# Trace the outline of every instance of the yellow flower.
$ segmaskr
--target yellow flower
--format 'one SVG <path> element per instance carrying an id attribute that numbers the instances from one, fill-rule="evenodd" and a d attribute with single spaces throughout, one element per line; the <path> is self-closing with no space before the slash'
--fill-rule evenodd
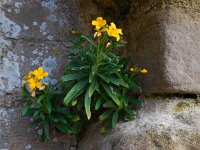
<path id="1" fill-rule="evenodd" d="M 133 68 L 130 68 L 131 73 L 132 72 L 137 71 Z"/>
<path id="2" fill-rule="evenodd" d="M 99 30 L 94 33 L 94 39 L 96 37 L 100 37 L 102 34 L 103 31 L 104 33 L 107 29 L 104 28 L 104 29 Z"/>
<path id="3" fill-rule="evenodd" d="M 118 42 L 120 39 L 120 35 L 119 34 L 123 35 L 122 34 L 122 30 L 121 29 L 117 29 L 115 24 L 112 22 L 110 26 L 108 27 L 107 32 L 109 36 L 114 37 L 115 37 Z"/>
<path id="4" fill-rule="evenodd" d="M 140 71 L 140 72 L 145 74 L 146 73 L 148 72 L 147 69 L 143 69 L 141 70 Z"/>
<path id="5" fill-rule="evenodd" d="M 48 72 L 44 72 L 43 67 L 39 67 L 38 70 L 34 70 L 33 75 L 34 73 L 35 77 L 36 75 L 39 80 L 44 78 L 44 77 L 48 76 Z"/>
<path id="6" fill-rule="evenodd" d="M 97 17 L 95 21 L 94 19 L 92 22 L 92 26 L 93 24 L 95 26 L 95 30 L 98 30 L 96 31 L 100 30 L 100 28 L 104 26 L 105 24 L 106 26 L 106 20 L 102 20 L 104 19 L 101 17 Z"/>
<path id="7" fill-rule="evenodd" d="M 25 76 L 24 75 L 23 80 L 28 80 L 34 76 L 33 71 L 30 71 L 28 75 L 29 76 Z"/>
<path id="8" fill-rule="evenodd" d="M 28 80 L 29 84 L 30 91 L 31 90 L 35 90 L 37 88 L 41 88 L 42 84 L 43 83 L 39 82 L 37 78 L 32 78 Z"/>
<path id="9" fill-rule="evenodd" d="M 24 76 L 23 79 L 24 81 L 21 83 L 24 84 L 28 83 L 29 89 L 31 93 L 31 97 L 32 96 L 34 97 L 36 93 L 36 91 L 37 89 L 42 90 L 45 88 L 46 84 L 47 83 L 41 83 L 40 80 L 41 80 L 45 77 L 48 76 L 48 72 L 44 72 L 44 71 L 43 67 L 39 67 L 37 70 L 31 71 L 29 72 L 28 76 Z"/>

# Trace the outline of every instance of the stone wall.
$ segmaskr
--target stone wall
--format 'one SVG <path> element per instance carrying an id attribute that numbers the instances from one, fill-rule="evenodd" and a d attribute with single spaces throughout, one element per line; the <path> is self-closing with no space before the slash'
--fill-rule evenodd
<path id="1" fill-rule="evenodd" d="M 138 112 L 138 118 L 134 121 L 126 123 L 119 123 L 115 129 L 109 133 L 105 135 L 100 134 L 100 132 L 98 124 L 90 126 L 88 129 L 87 135 L 85 137 L 79 144 L 79 149 L 82 150 L 198 150 L 200 147 L 200 108 L 200 104 L 193 99 L 184 99 L 172 97 L 173 98 L 153 97 L 144 98 L 144 108 Z"/>
<path id="2" fill-rule="evenodd" d="M 18 100 L 19 90 L 21 83 L 21 78 L 31 70 L 38 68 L 39 66 L 43 66 L 45 70 L 49 72 L 51 76 L 46 80 L 51 84 L 55 84 L 59 75 L 63 72 L 63 64 L 66 63 L 65 56 L 70 46 L 67 40 L 72 30 L 78 28 L 77 16 L 72 0 L 1 0 L 0 3 L 0 75 L 0 150 L 38 149 L 69 149 L 70 145 L 74 145 L 75 138 L 70 136 L 56 133 L 53 133 L 53 137 L 48 143 L 41 143 L 39 140 L 39 135 L 41 132 L 39 128 L 37 128 L 33 131 L 27 132 L 27 128 L 30 121 L 32 121 L 21 117 L 21 105 L 23 103 Z"/>
<path id="3" fill-rule="evenodd" d="M 82 28 L 85 33 L 91 32 L 91 20 L 99 16 L 103 16 L 106 20 L 115 22 L 119 28 L 123 28 L 124 39 L 128 41 L 125 54 L 132 57 L 131 62 L 140 66 L 148 69 L 149 73 L 143 76 L 141 82 L 145 94 L 169 94 L 173 93 L 188 94 L 200 94 L 200 49 L 200 44 L 199 40 L 200 36 L 200 4 L 199 0 L 73 0 L 1 0 L 0 3 L 0 118 L 0 150 L 15 150 L 24 149 L 49 150 L 54 149 L 58 150 L 71 149 L 75 149 L 77 142 L 74 136 L 66 135 L 55 132 L 52 133 L 53 138 L 45 143 L 39 142 L 38 136 L 42 131 L 38 128 L 27 132 L 28 123 L 32 120 L 26 119 L 21 117 L 21 113 L 22 103 L 18 99 L 22 76 L 26 74 L 31 70 L 36 68 L 42 66 L 50 73 L 50 77 L 46 80 L 51 84 L 55 84 L 59 76 L 62 72 L 63 66 L 66 62 L 65 57 L 70 46 L 67 39 L 73 29 Z M 120 123 L 115 130 L 106 135 L 100 135 L 98 131 L 98 126 L 92 125 L 87 132 L 86 136 L 79 144 L 79 149 L 91 149 L 108 150 L 112 149 L 143 150 L 155 150 L 159 149 L 166 150 L 183 150 L 200 149 L 199 141 L 200 137 L 199 130 L 200 121 L 199 103 L 197 99 L 193 99 L 154 97 L 144 97 L 144 108 L 139 111 L 139 118 L 135 121 L 127 123 Z"/>
<path id="4" fill-rule="evenodd" d="M 200 27 L 200 0 L 108 0 L 87 0 L 88 6 L 84 5 L 85 0 L 79 0 L 76 4 L 79 11 L 79 19 L 83 29 L 87 32 L 92 29 L 87 27 L 91 20 L 97 16 L 103 16 L 106 20 L 115 22 L 118 28 L 122 28 L 125 38 L 128 43 L 126 49 L 125 54 L 131 56 L 131 60 L 132 64 L 137 64 L 143 68 L 147 68 L 149 72 L 141 78 L 141 84 L 145 95 L 159 95 L 162 97 L 141 97 L 144 101 L 144 107 L 138 113 L 138 118 L 134 121 L 126 123 L 119 123 L 117 127 L 107 135 L 101 135 L 98 124 L 90 126 L 84 139 L 79 144 L 79 150 L 92 150 L 96 149 L 101 150 L 174 150 L 196 150 L 200 149 L 200 142 L 199 144 L 200 134 L 199 102 L 198 95 L 200 92 Z M 183 98 L 188 96 L 192 98 Z"/>
<path id="5" fill-rule="evenodd" d="M 145 94 L 161 94 L 180 93 L 184 94 L 191 93 L 200 93 L 200 66 L 199 68 L 200 60 L 200 50 L 199 52 L 200 43 L 198 40 L 200 37 L 200 4 L 199 0 L 127 0 L 123 1 L 109 0 L 100 1 L 102 0 L 87 0 L 88 6 L 84 5 L 84 1 L 79 1 L 75 4 L 79 7 L 80 21 L 84 30 L 88 31 L 88 22 L 93 18 L 99 15 L 104 16 L 107 20 L 116 22 L 118 27 L 123 28 L 124 38 L 128 41 L 126 53 L 132 57 L 132 64 L 136 64 L 149 70 L 148 74 L 144 76 L 141 81 Z M 90 5 L 89 9 L 85 8 Z"/>

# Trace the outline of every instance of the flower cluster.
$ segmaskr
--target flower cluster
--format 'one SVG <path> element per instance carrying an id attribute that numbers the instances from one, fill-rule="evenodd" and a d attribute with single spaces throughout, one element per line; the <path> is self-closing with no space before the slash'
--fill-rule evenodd
<path id="1" fill-rule="evenodd" d="M 37 89 L 42 90 L 45 88 L 46 83 L 42 83 L 41 81 L 44 77 L 48 76 L 48 72 L 44 72 L 44 71 L 43 67 L 39 67 L 37 70 L 31 71 L 29 72 L 28 76 L 24 76 L 23 79 L 24 80 L 23 83 L 24 84 L 28 83 L 29 88 L 31 93 L 33 94 L 31 94 L 34 98 Z"/>
<path id="2" fill-rule="evenodd" d="M 133 72 L 139 72 L 144 74 L 149 72 L 148 71 L 147 69 L 140 69 L 136 67 L 132 68 L 130 68 L 130 71 Z"/>
<path id="3" fill-rule="evenodd" d="M 100 37 L 102 34 L 102 32 L 107 32 L 107 34 L 111 37 L 117 38 L 116 39 L 118 42 L 120 39 L 120 33 L 122 36 L 122 30 L 117 28 L 116 27 L 115 23 L 112 22 L 108 27 L 107 23 L 105 19 L 104 21 L 102 17 L 97 17 L 97 19 L 92 21 L 92 25 L 96 26 L 95 27 L 95 31 L 96 31 L 94 35 L 94 37 Z"/>

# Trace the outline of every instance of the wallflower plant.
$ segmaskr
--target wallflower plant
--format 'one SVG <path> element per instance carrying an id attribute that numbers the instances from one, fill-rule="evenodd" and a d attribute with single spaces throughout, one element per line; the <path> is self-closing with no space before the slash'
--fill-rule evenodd
<path id="1" fill-rule="evenodd" d="M 47 85 L 41 81 L 49 74 L 40 67 L 36 70 L 29 72 L 28 76 L 24 76 L 23 87 L 23 98 L 27 101 L 22 113 L 23 116 L 33 117 L 34 120 L 29 127 L 38 126 L 43 128 L 42 140 L 48 139 L 50 129 L 55 128 L 64 133 L 78 133 L 82 127 L 86 126 L 89 122 L 99 122 L 102 126 L 101 131 L 104 133 L 115 127 L 118 120 L 130 121 L 136 119 L 136 113 L 133 108 L 142 107 L 142 102 L 138 99 L 130 96 L 130 92 L 134 89 L 141 90 L 137 80 L 141 73 L 147 73 L 147 69 L 141 69 L 136 66 L 129 68 L 129 59 L 121 57 L 120 53 L 115 50 L 119 49 L 124 46 L 125 43 L 122 39 L 122 30 L 116 27 L 116 26 L 113 22 L 109 25 L 101 16 L 91 22 L 94 27 L 94 35 L 85 36 L 80 32 L 72 32 L 76 35 L 71 39 L 72 47 L 70 53 L 66 56 L 69 62 L 64 69 L 64 74 L 61 78 L 60 82 L 54 86 Z"/>
<path id="2" fill-rule="evenodd" d="M 128 96 L 129 91 L 133 89 L 140 89 L 136 80 L 137 76 L 141 73 L 147 73 L 143 70 L 142 72 L 138 67 L 135 71 L 131 71 L 127 68 L 128 66 L 128 59 L 124 58 L 121 58 L 119 54 L 115 52 L 116 49 L 121 47 L 126 43 L 121 40 L 122 30 L 117 28 L 113 22 L 109 25 L 106 23 L 108 22 L 101 17 L 96 18 L 98 19 L 91 21 L 95 31 L 94 36 L 85 36 L 78 32 L 76 33 L 77 38 L 72 42 L 73 48 L 70 54 L 68 55 L 69 63 L 65 69 L 65 74 L 62 78 L 62 81 L 67 85 L 71 86 L 64 99 L 64 104 L 69 107 L 73 106 L 75 109 L 83 111 L 84 110 L 88 120 L 94 120 L 98 115 L 98 120 L 102 125 L 102 132 L 106 132 L 115 127 L 118 120 L 123 119 L 126 121 L 134 120 L 136 116 L 136 112 L 131 108 L 136 107 L 141 107 L 142 105 L 141 101 L 137 99 L 133 99 Z"/>
<path id="3" fill-rule="evenodd" d="M 30 71 L 27 77 L 26 75 L 24 78 L 22 90 L 23 90 L 22 97 L 26 102 L 26 104 L 23 109 L 22 112 L 22 116 L 28 117 L 32 117 L 33 119 L 29 127 L 29 129 L 31 129 L 36 126 L 41 128 L 42 130 L 41 140 L 43 141 L 49 138 L 49 135 L 50 129 L 56 128 L 58 130 L 65 133 L 76 133 L 77 131 L 78 126 L 79 116 L 75 114 L 71 114 L 70 110 L 63 105 L 63 97 L 62 93 L 57 87 L 53 86 L 49 86 L 45 83 L 42 82 L 42 78 L 43 80 L 48 74 L 47 72 L 43 72 L 43 68 L 39 66 L 38 70 Z"/>

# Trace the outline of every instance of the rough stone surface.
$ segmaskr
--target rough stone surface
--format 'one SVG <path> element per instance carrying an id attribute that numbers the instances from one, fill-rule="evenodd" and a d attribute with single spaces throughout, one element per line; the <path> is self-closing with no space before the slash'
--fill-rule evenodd
<path id="1" fill-rule="evenodd" d="M 59 76 L 63 70 L 63 66 L 66 62 L 65 57 L 70 46 L 67 40 L 72 30 L 81 26 L 86 33 L 91 30 L 91 20 L 99 16 L 104 16 L 107 20 L 116 22 L 117 26 L 123 29 L 124 37 L 128 42 L 127 50 L 125 53 L 132 56 L 132 63 L 148 69 L 149 73 L 142 77 L 141 83 L 146 93 L 200 93 L 200 72 L 199 63 L 200 52 L 199 50 L 200 44 L 198 40 L 200 37 L 200 4 L 199 0 L 135 0 L 129 1 L 101 0 L 0 0 L 0 150 L 39 149 L 43 150 L 60 149 L 75 149 L 76 142 L 74 137 L 52 132 L 53 138 L 46 143 L 40 143 L 38 136 L 42 131 L 38 128 L 29 132 L 26 131 L 30 121 L 21 117 L 21 103 L 18 99 L 20 85 L 22 76 L 26 74 L 31 70 L 36 68 L 42 66 L 50 73 L 50 77 L 46 79 L 49 84 L 55 84 Z M 101 149 L 105 150 L 110 149 L 122 149 L 155 150 L 159 149 L 168 150 L 183 150 L 200 149 L 199 118 L 200 114 L 199 103 L 191 99 L 181 99 L 147 98 L 144 105 L 144 109 L 139 112 L 139 119 L 133 122 L 125 123 L 119 123 L 116 129 L 108 134 L 103 136 L 97 132 L 98 128 L 93 127 L 87 131 L 87 135 L 84 140 L 80 142 L 79 149 Z M 75 11 L 74 2 L 80 15 Z"/>
<path id="2" fill-rule="evenodd" d="M 66 62 L 65 56 L 70 46 L 67 40 L 72 30 L 78 28 L 77 14 L 74 7 L 73 1 L 69 0 L 0 0 L 0 150 L 40 149 L 45 150 L 57 149 L 59 150 L 68 149 L 72 146 L 74 146 L 75 138 L 68 135 L 64 135 L 56 133 L 52 133 L 52 139 L 45 143 L 40 143 L 38 133 L 42 133 L 39 128 L 27 133 L 27 128 L 30 121 L 21 117 L 21 108 L 22 104 L 18 97 L 20 93 L 21 79 L 25 75 L 31 70 L 38 68 L 39 66 L 43 66 L 45 70 L 49 72 L 50 76 L 45 80 L 50 84 L 56 84 L 58 77 L 63 73 L 63 66 Z"/>
<path id="3" fill-rule="evenodd" d="M 132 25 L 128 28 L 129 30 L 129 41 L 132 53 L 133 61 L 131 62 L 138 64 L 143 67 L 147 68 L 150 72 L 141 81 L 146 93 L 199 93 L 200 89 L 200 77 L 199 58 L 200 54 L 199 49 L 200 44 L 198 41 L 200 33 L 199 26 L 200 28 L 200 6 L 198 1 L 192 0 L 194 1 L 187 2 L 188 6 L 184 7 L 185 4 L 179 3 L 174 1 L 171 5 L 169 4 L 155 5 L 151 10 L 135 20 L 130 20 L 129 25 Z"/>
<path id="4" fill-rule="evenodd" d="M 26 150 L 30 149 L 37 150 L 67 150 L 76 143 L 75 139 L 76 138 L 71 136 L 62 134 L 55 132 L 51 133 L 52 136 L 50 140 L 46 142 L 42 143 L 39 138 L 41 134 L 41 129 L 38 127 L 31 131 L 27 132 L 28 125 L 31 121 L 32 120 L 27 118 L 27 119 L 21 117 L 21 109 L 12 109 L 0 108 L 0 148 L 1 150 L 5 149 L 10 150 Z"/>
<path id="5" fill-rule="evenodd" d="M 9 106 L 1 101 L 3 100 L 10 104 L 12 103 L 6 100 L 9 96 L 5 96 L 13 93 L 20 86 L 21 82 L 21 77 L 26 74 L 32 69 L 42 65 L 51 75 L 48 81 L 52 84 L 56 84 L 56 79 L 58 75 L 62 73 L 61 66 L 66 62 L 64 58 L 70 45 L 67 41 L 72 29 L 78 28 L 78 23 L 76 17 L 76 13 L 72 1 L 51 0 L 41 1 L 43 0 L 32 1 L 22 0 L 18 1 L 12 0 L 4 1 L 6 0 L 0 2 L 0 52 L 1 56 L 0 65 L 0 95 L 4 97 L 0 99 L 0 106 Z"/>
<path id="6" fill-rule="evenodd" d="M 98 126 L 89 127 L 86 137 L 81 141 L 78 146 L 80 150 L 192 150 L 196 150 L 200 149 L 200 104 L 197 100 L 193 99 L 169 98 L 171 99 L 157 98 L 146 98 L 144 101 L 144 108 L 138 112 L 138 117 L 135 121 L 124 123 L 119 123 L 115 129 L 106 135 L 101 135 Z"/>
<path id="7" fill-rule="evenodd" d="M 88 0 L 87 5 L 91 6 L 90 9 L 86 9 L 86 5 L 84 8 L 84 1 L 79 1 L 76 4 L 79 9 L 80 16 L 80 21 L 84 30 L 87 31 L 91 28 L 87 27 L 90 22 L 90 20 L 96 18 L 96 16 L 102 16 L 109 21 L 115 21 L 118 27 L 123 29 L 124 37 L 128 43 L 126 54 L 131 56 L 133 65 L 136 64 L 142 68 L 146 68 L 150 71 L 148 74 L 142 77 L 141 81 L 144 92 L 149 94 L 174 93 L 200 93 L 200 70 L 199 66 L 200 62 L 200 52 L 199 50 L 200 44 L 198 40 L 200 37 L 200 4 L 199 0 L 149 0 L 141 1 L 143 0 L 123 1 L 107 0 L 103 1 L 97 0 Z"/>

